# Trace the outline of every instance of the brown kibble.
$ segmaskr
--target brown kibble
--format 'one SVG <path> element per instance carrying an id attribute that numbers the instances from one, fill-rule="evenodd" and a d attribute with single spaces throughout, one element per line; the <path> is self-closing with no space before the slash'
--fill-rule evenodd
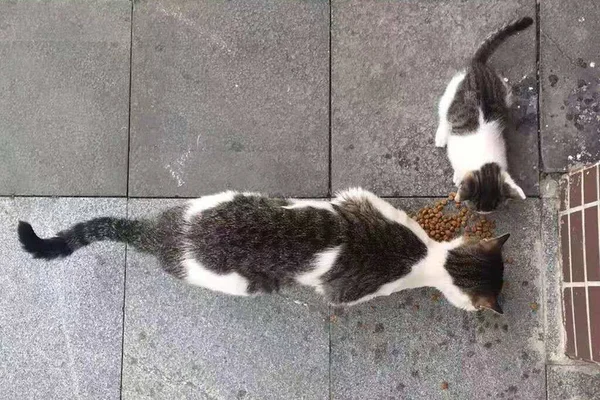
<path id="1" fill-rule="evenodd" d="M 438 241 L 449 241 L 464 232 L 460 232 L 464 228 L 465 237 L 477 240 L 493 237 L 494 221 L 491 221 L 486 218 L 471 212 L 470 209 L 459 202 L 454 202 L 457 209 L 455 212 L 451 212 L 444 214 L 444 207 L 451 203 L 449 202 L 456 197 L 456 193 L 451 193 L 447 199 L 438 200 L 430 206 L 426 206 L 420 209 L 413 217 L 431 238 Z"/>
<path id="2" fill-rule="evenodd" d="M 514 261 L 515 260 L 511 257 L 506 257 L 505 262 L 505 263 L 510 264 L 512 264 Z"/>
<path id="3" fill-rule="evenodd" d="M 448 390 L 449 386 L 448 382 L 444 381 L 441 384 L 441 389 L 444 390 Z"/>
<path id="4" fill-rule="evenodd" d="M 337 316 L 334 314 L 330 316 L 330 321 L 331 323 L 335 323 L 337 320 Z"/>

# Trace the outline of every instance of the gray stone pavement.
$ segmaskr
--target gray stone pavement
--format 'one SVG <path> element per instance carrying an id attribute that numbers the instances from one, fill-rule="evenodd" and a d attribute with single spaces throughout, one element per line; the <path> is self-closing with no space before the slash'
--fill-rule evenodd
<path id="1" fill-rule="evenodd" d="M 121 244 L 102 243 L 73 258 L 45 263 L 33 261 L 23 254 L 15 234 L 17 221 L 25 218 L 32 221 L 41 234 L 50 235 L 57 229 L 97 215 L 125 217 L 128 202 L 124 199 L 47 198 L 2 198 L 0 202 L 0 257 L 2 269 L 0 276 L 0 392 L 3 399 L 115 399 L 119 397 L 122 347 L 123 298 L 125 262 L 125 246 Z"/>
<path id="2" fill-rule="evenodd" d="M 131 21 L 131 6 L 127 0 L 116 1 L 62 2 L 16 2 L 0 1 L 0 58 L 2 65 L 0 76 L 0 195 L 76 195 L 115 196 L 124 195 L 127 189 L 129 64 Z"/>
<path id="3" fill-rule="evenodd" d="M 544 170 L 550 172 L 564 171 L 571 165 L 597 161 L 600 157 L 600 62 L 598 24 L 600 17 L 600 4 L 596 1 L 567 2 L 559 0 L 540 1 L 540 19 L 541 23 L 540 36 L 540 84 L 542 89 L 540 123 L 541 133 L 541 151 Z"/>
<path id="4" fill-rule="evenodd" d="M 328 128 L 329 84 L 329 10 L 327 2 L 319 1 L 304 2 L 271 0 L 222 2 L 165 0 L 140 2 L 134 6 L 131 117 L 130 194 L 134 196 L 193 196 L 219 191 L 224 187 L 243 187 L 248 190 L 281 193 L 296 196 L 325 196 L 328 190 L 329 132 Z"/>
<path id="5" fill-rule="evenodd" d="M 36 2 L 0 0 L 0 192 L 0 260 L 0 398 L 22 399 L 539 399 L 594 398 L 600 383 L 598 369 L 567 360 L 562 353 L 560 283 L 556 261 L 556 174 L 571 165 L 599 158 L 599 133 L 600 62 L 598 58 L 600 5 L 593 0 L 568 3 L 558 0 L 543 1 L 537 11 L 535 0 L 445 1 L 258 1 L 108 0 Z M 162 273 L 155 260 L 117 244 L 97 244 L 65 260 L 46 263 L 32 260 L 19 249 L 14 230 L 19 219 L 31 220 L 42 234 L 50 234 L 79 220 L 101 215 L 140 216 L 190 197 L 228 189 L 253 190 L 288 196 L 325 197 L 348 186 L 364 186 L 410 212 L 451 190 L 451 170 L 442 150 L 433 147 L 437 100 L 448 80 L 485 36 L 512 17 L 537 14 L 539 26 L 509 40 L 490 61 L 515 88 L 514 127 L 507 139 L 512 173 L 530 197 L 495 215 L 500 229 L 513 234 L 505 249 L 513 262 L 506 267 L 505 316 L 464 313 L 437 299 L 433 290 L 415 290 L 347 309 L 330 309 L 314 292 L 297 290 L 251 299 L 232 298 L 185 285 Z"/>

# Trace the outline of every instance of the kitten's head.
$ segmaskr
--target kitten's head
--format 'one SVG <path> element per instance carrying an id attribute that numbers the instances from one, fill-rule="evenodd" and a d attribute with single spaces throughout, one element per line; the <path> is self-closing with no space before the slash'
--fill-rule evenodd
<path id="1" fill-rule="evenodd" d="M 502 247 L 509 237 L 509 233 L 495 238 L 465 242 L 458 247 L 450 250 L 444 267 L 452 278 L 452 286 L 441 289 L 448 301 L 457 307 L 470 311 L 489 309 L 501 314 L 503 312 L 498 300 L 503 284 L 503 278 L 504 266 L 502 256 Z"/>
<path id="2" fill-rule="evenodd" d="M 484 165 L 478 170 L 467 173 L 463 178 L 459 186 L 458 192 L 455 198 L 456 201 L 466 201 L 476 211 L 480 213 L 488 213 L 493 211 L 500 205 L 510 198 L 516 198 L 525 199 L 526 197 L 523 191 L 514 181 L 507 172 L 501 169 L 497 163 L 489 163 Z"/>

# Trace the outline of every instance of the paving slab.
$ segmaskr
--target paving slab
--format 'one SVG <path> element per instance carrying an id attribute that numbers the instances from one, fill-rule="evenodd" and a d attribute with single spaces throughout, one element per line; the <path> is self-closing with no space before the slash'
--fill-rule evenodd
<path id="1" fill-rule="evenodd" d="M 131 3 L 126 0 L 114 1 L 58 2 L 0 2 L 0 58 L 3 62 L 0 79 L 0 195 L 73 195 L 114 196 L 126 194 L 130 40 L 130 27 Z"/>
<path id="2" fill-rule="evenodd" d="M 541 183 L 542 206 L 541 215 L 542 261 L 545 314 L 545 338 L 546 360 L 550 362 L 562 362 L 566 360 L 565 351 L 565 333 L 563 323 L 562 288 L 562 265 L 560 261 L 560 249 L 558 228 L 559 224 L 558 220 L 559 200 L 558 194 L 559 186 L 558 177 L 547 176 Z"/>
<path id="3" fill-rule="evenodd" d="M 327 399 L 329 386 L 329 332 L 328 305 L 318 296 L 310 292 L 289 291 L 279 295 L 244 298 L 230 296 L 187 285 L 161 271 L 156 261 L 151 257 L 129 250 L 127 271 L 123 379 L 123 399 L 154 398 L 201 399 Z M 176 202 L 172 200 L 130 200 L 129 209 L 131 217 L 147 215 Z"/>
<path id="4" fill-rule="evenodd" d="M 490 312 L 468 313 L 457 309 L 438 297 L 434 289 L 421 289 L 403 292 L 350 308 L 337 310 L 331 329 L 331 353 L 332 399 L 500 399 L 541 399 L 545 394 L 542 285 L 540 259 L 540 201 L 535 198 L 522 202 L 513 202 L 505 212 L 493 216 L 497 223 L 497 232 L 511 232 L 511 237 L 505 247 L 505 255 L 513 260 L 505 268 L 506 283 L 501 300 L 505 313 L 502 317 Z M 425 204 L 434 203 L 432 199 L 406 199 L 394 201 L 395 205 L 413 212 Z"/>
<path id="5" fill-rule="evenodd" d="M 541 53 L 540 76 L 542 92 L 541 99 L 541 151 L 544 171 L 549 172 L 558 172 L 567 170 L 570 166 L 597 161 L 600 157 L 600 56 L 598 52 L 600 45 L 600 34 L 598 30 L 598 20 L 600 20 L 600 3 L 593 0 L 566 2 L 558 0 L 540 1 L 540 47 Z"/>
<path id="6" fill-rule="evenodd" d="M 180 196 L 193 197 L 230 188 L 244 189 L 296 196 L 325 196 L 328 190 L 329 118 L 329 5 L 325 0 L 308 2 L 267 0 L 249 3 L 241 0 L 229 2 L 168 0 L 153 0 L 135 3 L 134 9 L 132 85 L 130 187 L 132 196 Z"/>
<path id="7" fill-rule="evenodd" d="M 122 339 L 122 317 L 125 258 L 125 245 L 109 243 L 95 244 L 74 254 L 70 258 L 48 262 L 35 260 L 20 248 L 16 232 L 17 222 L 21 219 L 31 222 L 40 235 L 51 235 L 79 221 L 93 217 L 108 215 L 124 217 L 126 213 L 126 201 L 122 199 L 54 198 L 0 198 L 0 257 L 2 264 L 0 283 L 0 391 L 5 399 L 119 399 Z"/>
<path id="8" fill-rule="evenodd" d="M 437 103 L 451 77 L 462 68 L 484 38 L 510 20 L 527 15 L 535 16 L 535 0 L 513 0 L 497 2 L 428 1 L 424 2 L 404 1 L 386 2 L 358 0 L 354 1 L 334 0 L 332 6 L 332 183 L 334 190 L 356 185 L 363 186 L 380 195 L 393 196 L 446 196 L 452 188 L 452 172 L 444 150 L 434 147 L 434 136 L 437 125 Z M 490 62 L 517 89 L 514 112 L 516 128 L 507 137 L 513 174 L 528 195 L 538 195 L 537 86 L 535 82 L 535 28 L 505 42 Z"/>
<path id="9" fill-rule="evenodd" d="M 589 365 L 550 365 L 547 369 L 548 390 L 547 397 L 548 400 L 563 400 L 567 399 L 574 400 L 586 400 L 598 398 L 598 389 L 600 386 L 600 367 Z"/>

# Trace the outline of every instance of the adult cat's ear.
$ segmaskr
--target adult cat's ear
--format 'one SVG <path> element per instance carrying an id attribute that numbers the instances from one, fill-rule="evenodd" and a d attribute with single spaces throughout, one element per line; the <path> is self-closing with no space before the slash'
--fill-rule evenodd
<path id="1" fill-rule="evenodd" d="M 500 251 L 510 236 L 510 235 L 511 234 L 507 233 L 500 236 L 494 238 L 488 239 L 484 239 L 481 243 L 481 245 L 489 251 Z"/>
<path id="2" fill-rule="evenodd" d="M 517 185 L 509 174 L 505 170 L 502 174 L 503 184 L 503 190 L 505 197 L 509 198 L 518 199 L 522 199 L 522 200 L 526 199 L 526 196 L 521 188 Z"/>
<path id="3" fill-rule="evenodd" d="M 463 178 L 459 186 L 458 191 L 455 197 L 455 201 L 459 202 L 464 201 L 470 200 L 475 192 L 476 179 L 473 173 L 469 172 Z"/>
<path id="4" fill-rule="evenodd" d="M 488 309 L 493 311 L 501 315 L 504 313 L 501 307 L 498 302 L 497 297 L 493 296 L 481 296 L 477 298 L 474 305 L 478 309 Z"/>

